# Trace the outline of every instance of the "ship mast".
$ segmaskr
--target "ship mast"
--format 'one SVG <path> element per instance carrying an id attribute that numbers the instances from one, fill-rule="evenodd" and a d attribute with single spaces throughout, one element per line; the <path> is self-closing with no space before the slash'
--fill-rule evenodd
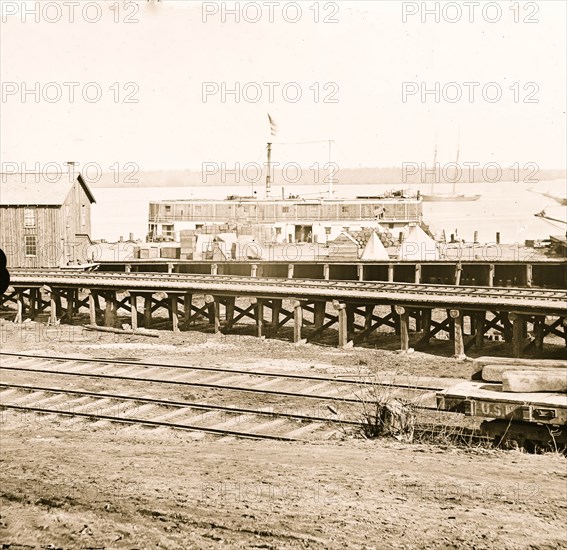
<path id="1" fill-rule="evenodd" d="M 455 194 L 456 187 L 456 183 L 458 176 L 459 165 L 460 147 L 460 138 L 458 141 L 456 158 L 455 165 L 455 169 L 454 173 L 453 184 L 452 193 Z"/>
<path id="2" fill-rule="evenodd" d="M 431 193 L 433 196 L 434 192 L 434 186 L 437 176 L 437 143 L 436 141 L 435 145 L 433 163 L 434 176 L 433 179 L 431 186 Z"/>
<path id="3" fill-rule="evenodd" d="M 328 140 L 328 151 L 329 155 L 328 156 L 329 176 L 328 191 L 329 199 L 333 199 L 333 186 L 334 172 L 331 160 L 331 156 L 332 140 Z"/>

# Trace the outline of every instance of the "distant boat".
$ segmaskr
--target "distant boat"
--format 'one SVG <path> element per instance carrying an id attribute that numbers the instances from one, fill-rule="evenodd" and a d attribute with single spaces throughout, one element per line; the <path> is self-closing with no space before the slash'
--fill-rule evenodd
<path id="1" fill-rule="evenodd" d="M 436 194 L 421 194 L 423 202 L 455 202 L 472 201 L 476 201 L 480 199 L 481 195 L 477 194 L 473 195 L 469 195 L 452 193 L 440 193 Z"/>
<path id="2" fill-rule="evenodd" d="M 534 216 L 547 220 L 564 224 L 567 224 L 567 221 L 564 219 L 560 219 L 551 217 L 547 215 L 545 209 L 535 214 L 534 215 Z"/>
<path id="3" fill-rule="evenodd" d="M 527 190 L 541 195 L 554 200 L 562 206 L 567 206 L 567 198 L 557 196 L 547 192 L 540 192 L 536 191 L 532 188 L 531 188 Z"/>
<path id="4" fill-rule="evenodd" d="M 452 192 L 448 193 L 434 193 L 434 182 L 431 186 L 431 194 L 421 194 L 422 202 L 465 202 L 476 201 L 480 199 L 482 195 L 476 194 L 469 195 L 456 193 L 456 184 L 457 176 L 456 172 L 457 168 L 455 168 L 455 176 L 453 179 L 453 185 Z M 437 177 L 437 144 L 435 147 L 433 165 L 435 172 L 434 181 Z M 455 167 L 459 166 L 458 165 L 460 152 L 460 148 L 458 146 Z"/>
<path id="5" fill-rule="evenodd" d="M 562 206 L 567 206 L 567 198 L 558 197 L 548 193 L 543 193 L 543 195 L 554 200 L 560 204 Z"/>

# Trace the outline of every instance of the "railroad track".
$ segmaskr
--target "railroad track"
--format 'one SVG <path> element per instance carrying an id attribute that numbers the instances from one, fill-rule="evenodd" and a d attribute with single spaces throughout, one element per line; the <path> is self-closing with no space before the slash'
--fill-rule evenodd
<path id="1" fill-rule="evenodd" d="M 373 293 L 375 298 L 382 296 L 417 297 L 422 300 L 433 299 L 488 300 L 516 301 L 521 300 L 537 302 L 567 302 L 567 290 L 502 287 L 469 287 L 465 286 L 384 282 L 319 280 L 307 279 L 289 279 L 219 275 L 203 275 L 148 273 L 63 273 L 51 270 L 15 270 L 11 273 L 13 285 L 24 284 L 36 284 L 40 286 L 54 284 L 78 286 L 82 284 L 91 288 L 122 287 L 129 290 L 150 285 L 156 292 L 162 289 L 188 289 L 226 293 L 236 291 L 253 295 L 257 293 L 294 294 L 343 295 L 348 298 L 354 290 L 366 299 Z"/>
<path id="2" fill-rule="evenodd" d="M 341 436 L 347 431 L 360 428 L 363 403 L 369 404 L 377 398 L 376 390 L 391 397 L 402 397 L 416 403 L 417 407 L 435 410 L 435 393 L 443 388 L 428 385 L 398 384 L 393 381 L 376 381 L 239 370 L 131 361 L 69 358 L 1 352 L 0 369 L 13 379 L 7 382 L 4 375 L 0 384 L 0 407 L 28 413 L 53 414 L 99 421 L 183 429 L 202 434 L 246 437 L 260 439 L 299 440 L 326 439 Z M 244 401 L 252 395 L 255 407 L 208 403 L 201 399 L 189 401 L 155 396 L 156 391 L 171 394 L 188 389 L 206 391 L 205 398 L 221 396 L 224 404 L 230 398 Z M 118 393 L 101 392 L 90 389 L 69 389 L 70 382 L 87 386 L 102 382 L 127 382 L 130 391 Z M 23 384 L 17 377 L 28 374 L 41 378 L 42 384 Z M 147 395 L 149 383 L 154 395 Z M 48 384 L 52 379 L 61 384 Z"/>

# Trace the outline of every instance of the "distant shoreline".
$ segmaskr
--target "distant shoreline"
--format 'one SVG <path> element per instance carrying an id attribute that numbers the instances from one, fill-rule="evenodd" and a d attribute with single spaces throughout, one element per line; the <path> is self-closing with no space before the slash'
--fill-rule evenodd
<path id="1" fill-rule="evenodd" d="M 265 175 L 263 174 L 252 181 L 243 174 L 216 174 L 208 175 L 205 181 L 201 171 L 187 170 L 175 171 L 149 171 L 126 174 L 105 173 L 96 181 L 86 181 L 91 188 L 172 187 L 185 188 L 189 187 L 226 186 L 245 188 L 256 187 L 260 189 L 264 187 Z M 381 168 L 339 169 L 334 185 L 342 186 L 355 185 L 371 185 L 390 186 L 396 188 L 408 187 L 414 185 L 431 185 L 433 176 L 432 172 L 418 171 L 414 174 L 405 173 L 400 166 L 390 168 Z M 539 170 L 514 170 L 507 168 L 499 172 L 495 169 L 488 169 L 484 172 L 480 169 L 472 171 L 464 170 L 456 184 L 464 186 L 479 183 L 494 182 L 495 185 L 506 182 L 516 182 L 533 188 L 542 183 L 567 179 L 567 171 L 555 169 Z M 327 173 L 317 174 L 305 167 L 299 178 L 293 175 L 293 181 L 279 170 L 274 171 L 274 189 L 284 187 L 294 188 L 309 185 L 328 186 Z M 445 177 L 440 173 L 435 184 L 453 184 L 452 170 L 451 177 Z"/>

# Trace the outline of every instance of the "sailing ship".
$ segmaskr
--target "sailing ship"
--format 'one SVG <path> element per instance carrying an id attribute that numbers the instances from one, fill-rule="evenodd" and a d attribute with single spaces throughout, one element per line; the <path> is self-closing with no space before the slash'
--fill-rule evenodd
<path id="1" fill-rule="evenodd" d="M 437 146 L 436 144 L 434 154 L 434 160 L 433 165 L 435 172 L 433 181 L 431 185 L 431 194 L 421 194 L 422 202 L 451 202 L 474 201 L 480 200 L 481 194 L 460 194 L 456 193 L 456 187 L 457 175 L 456 173 L 458 164 L 460 151 L 458 147 L 455 167 L 455 176 L 453 179 L 453 183 L 452 192 L 448 193 L 434 193 L 434 184 L 437 179 Z"/>

